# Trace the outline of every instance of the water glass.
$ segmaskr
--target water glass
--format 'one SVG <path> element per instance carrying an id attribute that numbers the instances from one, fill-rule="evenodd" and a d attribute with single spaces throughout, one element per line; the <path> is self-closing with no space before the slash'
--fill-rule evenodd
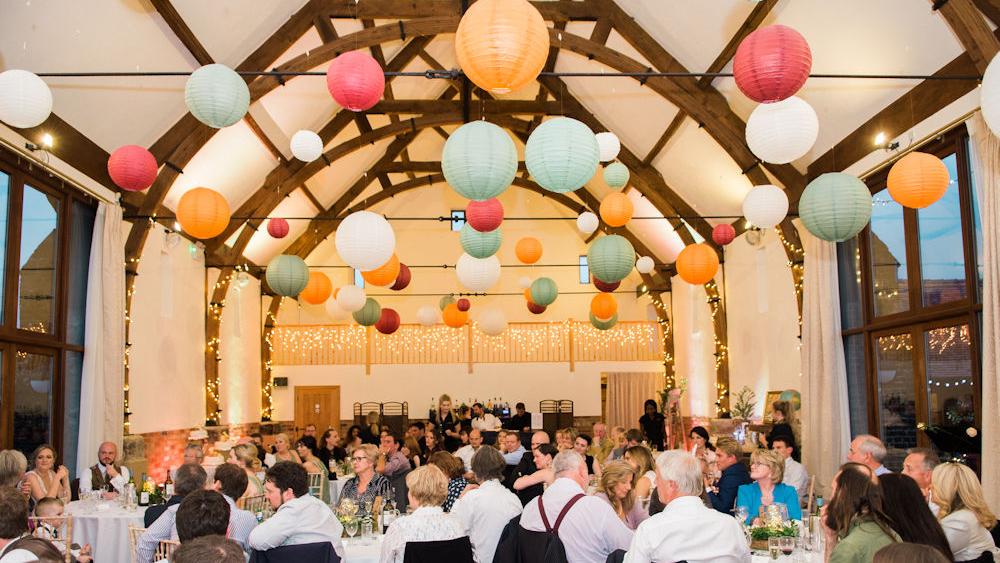
<path id="1" fill-rule="evenodd" d="M 366 545 L 370 544 L 372 540 L 373 530 L 373 521 L 369 518 L 367 518 L 362 521 L 361 526 L 361 538 L 363 539 L 362 543 Z"/>
<path id="2" fill-rule="evenodd" d="M 746 522 L 749 516 L 749 512 L 748 507 L 744 506 L 737 506 L 734 511 L 734 515 L 741 525 L 746 525 Z"/>
<path id="3" fill-rule="evenodd" d="M 358 530 L 358 522 L 356 519 L 352 519 L 345 522 L 344 526 L 345 530 L 350 538 L 353 538 L 357 534 Z"/>
<path id="4" fill-rule="evenodd" d="M 768 551 L 769 555 L 772 560 L 777 560 L 781 553 L 781 546 L 779 537 L 768 537 Z"/>

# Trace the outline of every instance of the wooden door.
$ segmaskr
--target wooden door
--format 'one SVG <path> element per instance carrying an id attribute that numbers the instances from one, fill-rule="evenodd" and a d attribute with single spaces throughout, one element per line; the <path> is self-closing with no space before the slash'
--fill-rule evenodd
<path id="1" fill-rule="evenodd" d="M 340 386 L 295 386 L 295 425 L 299 436 L 308 424 L 314 424 L 317 429 L 317 440 L 327 428 L 333 427 L 339 431 L 340 427 Z"/>

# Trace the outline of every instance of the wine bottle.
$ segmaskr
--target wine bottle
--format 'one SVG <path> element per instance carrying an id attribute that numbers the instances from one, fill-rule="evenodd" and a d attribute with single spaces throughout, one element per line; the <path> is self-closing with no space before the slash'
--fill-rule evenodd
<path id="1" fill-rule="evenodd" d="M 140 485 L 141 489 L 139 495 L 139 506 L 145 507 L 149 505 L 150 497 L 149 493 L 146 489 L 146 475 L 147 474 L 143 473 L 140 481 Z"/>
<path id="2" fill-rule="evenodd" d="M 168 499 L 174 495 L 174 481 L 173 483 L 169 470 L 167 473 L 166 479 L 164 483 L 164 493 L 166 498 Z"/>

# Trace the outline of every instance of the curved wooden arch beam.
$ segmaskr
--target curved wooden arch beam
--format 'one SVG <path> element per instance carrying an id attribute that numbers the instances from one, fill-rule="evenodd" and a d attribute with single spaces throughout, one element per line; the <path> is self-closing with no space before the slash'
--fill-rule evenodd
<path id="1" fill-rule="evenodd" d="M 965 49 L 979 73 L 983 73 L 990 62 L 1000 49 L 1000 42 L 983 19 L 983 15 L 971 0 L 949 0 L 937 9 Z M 936 6 L 937 2 L 931 0 L 932 6 Z"/>

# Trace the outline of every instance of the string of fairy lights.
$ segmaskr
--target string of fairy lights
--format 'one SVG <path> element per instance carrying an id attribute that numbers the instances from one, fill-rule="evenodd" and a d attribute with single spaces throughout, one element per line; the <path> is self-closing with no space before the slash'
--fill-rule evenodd
<path id="1" fill-rule="evenodd" d="M 933 354 L 940 356 L 950 351 L 956 346 L 961 346 L 967 349 L 971 344 L 968 324 L 957 326 L 951 326 L 938 328 L 927 331 L 926 339 L 928 351 Z M 912 337 L 910 333 L 901 333 L 878 337 L 878 344 L 880 352 L 885 354 L 899 351 L 911 352 L 914 348 Z"/>

